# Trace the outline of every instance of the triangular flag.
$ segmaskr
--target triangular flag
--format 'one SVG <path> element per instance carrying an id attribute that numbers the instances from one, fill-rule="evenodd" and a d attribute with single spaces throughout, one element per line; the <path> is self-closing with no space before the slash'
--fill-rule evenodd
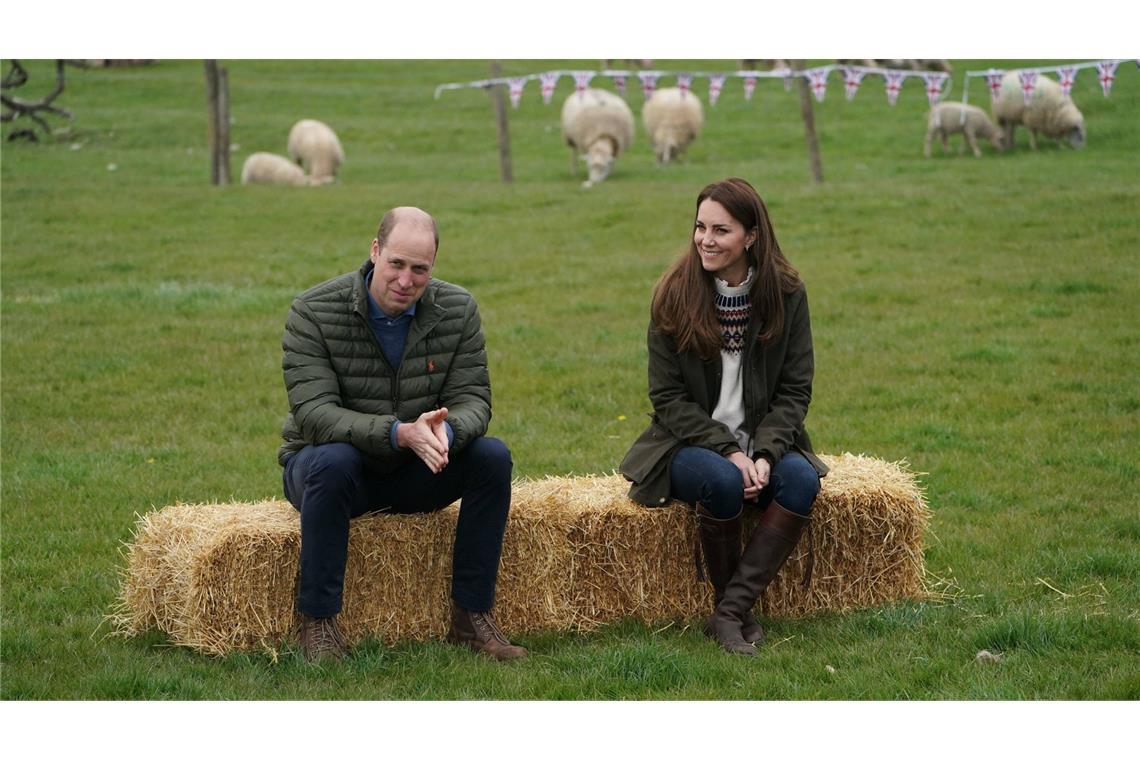
<path id="1" fill-rule="evenodd" d="M 1115 71 L 1118 65 L 1119 61 L 1105 61 L 1095 64 L 1105 97 L 1108 97 L 1113 82 L 1115 78 Z"/>
<path id="2" fill-rule="evenodd" d="M 688 94 L 691 88 L 693 76 L 689 74 L 677 74 L 677 85 L 681 92 L 682 96 Z"/>
<path id="3" fill-rule="evenodd" d="M 890 105 L 895 105 L 905 76 L 905 72 L 894 70 L 887 70 L 885 78 L 887 98 Z"/>
<path id="4" fill-rule="evenodd" d="M 527 77 L 509 78 L 509 98 L 513 107 L 518 109 L 524 85 L 528 81 Z"/>
<path id="5" fill-rule="evenodd" d="M 612 79 L 615 89 L 618 93 L 624 97 L 626 91 L 627 77 L 623 73 L 622 75 L 614 75 Z"/>
<path id="6" fill-rule="evenodd" d="M 573 72 L 576 90 L 580 96 L 584 96 L 584 93 L 588 86 L 594 75 L 594 72 L 585 71 Z"/>
<path id="7" fill-rule="evenodd" d="M 745 98 L 747 100 L 751 100 L 756 84 L 757 78 L 754 76 L 746 76 L 743 83 Z"/>
<path id="8" fill-rule="evenodd" d="M 1035 89 L 1038 72 L 1034 71 L 1019 71 L 1018 76 L 1023 95 L 1025 105 L 1029 105 L 1031 97 Z"/>
<path id="9" fill-rule="evenodd" d="M 844 69 L 844 81 L 846 98 L 849 102 L 853 99 L 859 86 L 866 73 L 865 69 L 848 67 Z"/>
<path id="10" fill-rule="evenodd" d="M 818 102 L 823 102 L 826 90 L 829 69 L 825 68 L 817 68 L 808 70 L 811 88 Z"/>
<path id="11" fill-rule="evenodd" d="M 1060 84 L 1063 96 L 1069 99 L 1078 69 L 1074 66 L 1064 66 L 1057 69 L 1060 76 Z"/>
<path id="12" fill-rule="evenodd" d="M 549 106 L 557 81 L 560 76 L 560 72 L 547 72 L 540 74 L 541 91 L 544 103 Z"/>
<path id="13" fill-rule="evenodd" d="M 928 72 L 923 74 L 923 78 L 926 84 L 926 90 L 929 102 L 932 107 L 939 102 L 942 92 L 943 85 L 948 77 L 948 74 L 940 72 Z"/>
<path id="14" fill-rule="evenodd" d="M 991 92 L 991 98 L 994 102 L 998 99 L 1001 87 L 1004 71 L 990 68 L 985 75 L 986 82 Z"/>
<path id="15" fill-rule="evenodd" d="M 709 101 L 710 105 L 715 106 L 724 84 L 726 77 L 725 75 L 711 75 L 709 83 Z"/>
<path id="16" fill-rule="evenodd" d="M 655 91 L 658 74 L 651 72 L 638 72 L 638 76 L 641 82 L 643 94 L 646 99 L 649 99 Z"/>

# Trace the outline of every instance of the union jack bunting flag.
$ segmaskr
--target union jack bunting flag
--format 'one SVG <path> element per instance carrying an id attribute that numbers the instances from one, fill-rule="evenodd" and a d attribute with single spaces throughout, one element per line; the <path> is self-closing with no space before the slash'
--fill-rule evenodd
<path id="1" fill-rule="evenodd" d="M 580 71 L 573 74 L 574 77 L 576 90 L 579 95 L 583 95 L 594 75 L 594 72 L 584 71 Z"/>
<path id="2" fill-rule="evenodd" d="M 1004 72 L 1000 70 L 989 69 L 985 76 L 986 81 L 991 93 L 991 99 L 995 102 L 998 98 Z"/>
<path id="3" fill-rule="evenodd" d="M 1111 61 L 1104 61 L 1096 64 L 1096 69 L 1098 73 L 1098 78 L 1102 86 L 1105 97 L 1109 97 L 1109 92 L 1115 77 L 1115 71 L 1119 62 Z"/>
<path id="4" fill-rule="evenodd" d="M 1078 69 L 1073 66 L 1063 66 L 1058 69 L 1061 89 L 1064 97 L 1069 98 L 1070 94 Z"/>
<path id="5" fill-rule="evenodd" d="M 615 89 L 618 93 L 624 97 L 626 90 L 627 79 L 625 75 L 614 75 L 612 79 Z"/>
<path id="6" fill-rule="evenodd" d="M 650 98 L 655 90 L 658 76 L 657 74 L 649 72 L 638 72 L 638 76 L 641 82 L 643 94 L 646 99 Z"/>
<path id="7" fill-rule="evenodd" d="M 683 95 L 684 95 L 690 92 L 693 76 L 689 74 L 677 74 L 677 85 Z"/>
<path id="8" fill-rule="evenodd" d="M 527 77 L 509 78 L 509 97 L 513 108 L 518 108 L 521 100 L 522 91 L 524 86 L 527 81 Z"/>
<path id="9" fill-rule="evenodd" d="M 846 99 L 849 101 L 853 100 L 859 86 L 866 72 L 860 69 L 848 68 L 844 68 L 844 80 Z"/>
<path id="10" fill-rule="evenodd" d="M 725 81 L 726 77 L 725 75 L 711 75 L 709 82 L 709 99 L 710 105 L 716 106 L 715 105 L 719 97 Z"/>
<path id="11" fill-rule="evenodd" d="M 812 90 L 818 102 L 823 102 L 826 90 L 827 82 L 828 69 L 824 68 L 810 69 L 808 73 Z"/>
<path id="12" fill-rule="evenodd" d="M 926 89 L 929 103 L 932 107 L 939 102 L 942 92 L 943 85 L 948 77 L 948 74 L 940 72 L 932 72 L 923 74 L 923 78 L 926 84 Z"/>
<path id="13" fill-rule="evenodd" d="M 1036 87 L 1038 72 L 1034 71 L 1019 71 L 1018 76 L 1023 95 L 1025 105 L 1029 104 L 1032 95 Z"/>
<path id="14" fill-rule="evenodd" d="M 905 73 L 901 71 L 888 70 L 885 78 L 886 86 L 886 92 L 889 105 L 895 105 L 901 88 Z"/>
<path id="15" fill-rule="evenodd" d="M 745 99 L 750 101 L 755 88 L 757 80 L 755 76 L 746 76 L 743 82 Z"/>
<path id="16" fill-rule="evenodd" d="M 543 98 L 544 104 L 549 105 L 557 82 L 560 76 L 559 72 L 548 72 L 540 74 L 541 93 Z"/>

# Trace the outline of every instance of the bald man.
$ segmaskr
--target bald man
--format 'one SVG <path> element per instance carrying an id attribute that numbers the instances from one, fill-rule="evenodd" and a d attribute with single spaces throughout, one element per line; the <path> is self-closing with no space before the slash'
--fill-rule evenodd
<path id="1" fill-rule="evenodd" d="M 349 651 L 335 619 L 341 610 L 350 519 L 369 512 L 414 513 L 437 511 L 461 498 L 453 551 L 450 640 L 502 661 L 526 657 L 526 650 L 507 641 L 491 613 L 510 498 L 512 459 L 503 441 L 485 436 L 491 415 L 491 394 L 483 335 L 475 301 L 465 289 L 431 277 L 439 245 L 436 221 L 420 208 L 398 207 L 383 215 L 367 261 L 359 270 L 329 280 L 299 295 L 292 304 L 283 339 L 283 371 L 290 406 L 277 459 L 283 467 L 284 492 L 301 518 L 300 580 L 296 604 L 301 619 L 299 638 L 307 661 L 344 657 Z"/>

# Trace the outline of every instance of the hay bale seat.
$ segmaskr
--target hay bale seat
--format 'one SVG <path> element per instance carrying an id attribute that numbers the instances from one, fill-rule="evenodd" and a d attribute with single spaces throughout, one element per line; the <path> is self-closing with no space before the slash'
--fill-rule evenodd
<path id="1" fill-rule="evenodd" d="M 585 631 L 627 617 L 651 623 L 697 617 L 711 608 L 711 588 L 696 578 L 693 557 L 695 526 L 692 510 L 679 503 L 649 510 L 627 499 L 628 482 L 615 475 L 553 478 L 515 482 L 497 589 L 496 616 L 510 635 L 546 629 Z M 140 517 L 127 559 L 113 622 L 118 632 L 131 636 L 157 626 L 175 643 L 217 655 L 240 649 L 274 648 L 291 635 L 299 557 L 299 514 L 284 500 L 252 503 L 176 504 Z M 819 611 L 842 611 L 925 595 L 922 541 L 930 515 L 920 488 L 905 464 L 848 454 L 822 457 L 832 467 L 813 510 L 815 565 L 810 587 L 800 586 L 806 566 L 806 536 L 762 601 L 765 615 L 796 617 Z M 455 505 L 429 515 L 368 515 L 352 521 L 341 626 L 350 643 L 370 635 L 388 642 L 445 636 L 448 626 L 451 549 L 459 507 Z M 746 537 L 759 515 L 747 511 Z"/>

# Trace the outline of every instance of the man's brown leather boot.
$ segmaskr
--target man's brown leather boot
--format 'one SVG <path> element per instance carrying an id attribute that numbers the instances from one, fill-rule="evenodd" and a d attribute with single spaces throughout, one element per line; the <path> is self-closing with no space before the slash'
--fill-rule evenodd
<path id="1" fill-rule="evenodd" d="M 502 633 L 490 611 L 482 612 L 465 610 L 452 601 L 452 623 L 447 638 L 450 642 L 464 644 L 474 650 L 488 655 L 500 661 L 524 658 L 529 654 L 525 648 L 510 643 Z"/>
<path id="2" fill-rule="evenodd" d="M 301 613 L 299 640 L 305 659 L 310 662 L 317 662 L 324 659 L 340 659 L 348 655 L 348 647 L 336 622 L 336 616 L 317 618 Z"/>

